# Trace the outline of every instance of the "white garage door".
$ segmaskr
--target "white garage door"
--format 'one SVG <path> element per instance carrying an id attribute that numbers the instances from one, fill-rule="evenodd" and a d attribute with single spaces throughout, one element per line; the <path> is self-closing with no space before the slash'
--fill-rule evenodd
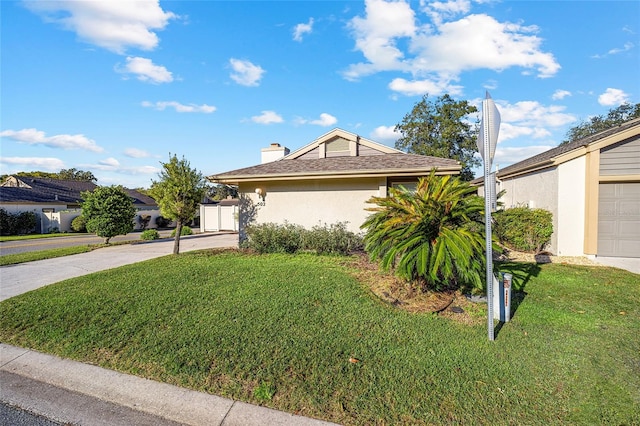
<path id="1" fill-rule="evenodd" d="M 600 183 L 599 188 L 598 256 L 633 257 L 640 257 L 640 183 Z"/>

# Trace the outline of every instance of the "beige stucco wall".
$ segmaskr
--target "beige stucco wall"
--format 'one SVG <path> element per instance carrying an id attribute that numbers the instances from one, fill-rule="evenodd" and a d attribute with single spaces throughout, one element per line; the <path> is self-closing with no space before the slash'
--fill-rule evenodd
<path id="1" fill-rule="evenodd" d="M 586 158 L 582 156 L 558 166 L 558 207 L 557 220 L 554 224 L 554 229 L 557 240 L 557 255 L 564 256 L 582 256 L 584 252 L 585 226 L 585 212 Z"/>
<path id="2" fill-rule="evenodd" d="M 558 232 L 559 228 L 558 219 L 558 185 L 559 173 L 558 168 L 550 168 L 542 171 L 538 171 L 508 179 L 501 180 L 501 189 L 506 190 L 504 196 L 500 199 L 504 204 L 504 208 L 508 208 L 522 206 L 527 206 L 531 208 L 539 208 L 547 210 L 551 212 L 553 216 L 553 225 L 554 231 L 549 245 L 545 248 L 552 253 L 557 254 L 558 246 Z"/>
<path id="3" fill-rule="evenodd" d="M 282 223 L 286 222 L 310 228 L 317 225 L 332 224 L 339 222 L 347 222 L 348 229 L 354 232 L 361 232 L 360 227 L 370 213 L 364 209 L 369 206 L 365 203 L 373 196 L 386 196 L 386 178 L 343 179 L 335 179 L 294 181 L 255 182 L 239 184 L 239 190 L 241 197 L 240 222 L 241 229 L 247 222 L 262 223 Z M 266 194 L 264 201 L 260 200 L 255 192 L 255 188 L 261 188 Z"/>

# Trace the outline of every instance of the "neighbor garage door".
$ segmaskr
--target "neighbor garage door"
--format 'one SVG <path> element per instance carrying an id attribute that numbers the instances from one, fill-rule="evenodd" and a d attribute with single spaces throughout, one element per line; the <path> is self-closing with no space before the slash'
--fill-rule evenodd
<path id="1" fill-rule="evenodd" d="M 635 257 L 640 257 L 640 183 L 601 183 L 599 187 L 598 256 Z"/>

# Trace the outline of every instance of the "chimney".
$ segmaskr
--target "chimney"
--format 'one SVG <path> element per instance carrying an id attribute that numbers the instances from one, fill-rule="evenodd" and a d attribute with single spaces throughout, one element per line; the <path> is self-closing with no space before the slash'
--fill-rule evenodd
<path id="1" fill-rule="evenodd" d="M 289 148 L 283 147 L 278 143 L 271 143 L 270 147 L 261 149 L 261 164 L 263 164 L 275 161 L 289 154 Z"/>

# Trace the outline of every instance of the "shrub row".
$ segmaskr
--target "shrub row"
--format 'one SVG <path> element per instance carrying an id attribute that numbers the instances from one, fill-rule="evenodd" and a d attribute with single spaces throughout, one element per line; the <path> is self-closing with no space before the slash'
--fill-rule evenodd
<path id="1" fill-rule="evenodd" d="M 539 253 L 549 243 L 553 232 L 552 213 L 543 209 L 531 209 L 527 207 L 517 207 L 493 213 L 494 225 L 494 234 L 502 244 L 511 249 L 524 252 Z"/>
<path id="2" fill-rule="evenodd" d="M 340 222 L 332 225 L 316 226 L 309 230 L 299 225 L 287 223 L 282 225 L 270 223 L 249 226 L 246 230 L 247 238 L 243 243 L 243 247 L 251 249 L 261 253 L 295 253 L 305 251 L 314 252 L 318 254 L 338 254 L 345 255 L 363 248 L 362 236 L 347 230 L 346 223 Z"/>
<path id="3" fill-rule="evenodd" d="M 160 236 L 159 232 L 155 229 L 147 229 L 142 232 L 140 236 L 141 240 L 147 240 L 147 241 L 159 239 L 161 237 Z"/>
<path id="4" fill-rule="evenodd" d="M 8 212 L 4 209 L 0 208 L 0 234 L 4 236 L 11 235 L 17 235 L 30 233 L 35 231 L 36 225 L 36 214 L 33 212 L 27 211 L 14 214 Z"/>

